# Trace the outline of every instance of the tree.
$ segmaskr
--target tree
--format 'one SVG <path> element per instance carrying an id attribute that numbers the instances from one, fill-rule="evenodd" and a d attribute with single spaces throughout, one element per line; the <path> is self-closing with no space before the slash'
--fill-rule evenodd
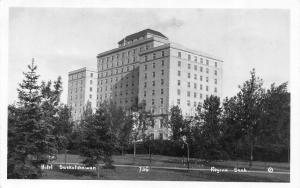
<path id="1" fill-rule="evenodd" d="M 239 116 L 239 120 L 243 129 L 246 131 L 249 149 L 250 150 L 249 155 L 250 166 L 252 166 L 253 156 L 253 148 L 257 138 L 256 136 L 259 130 L 260 123 L 262 112 L 262 103 L 263 95 L 264 91 L 262 87 L 263 83 L 262 79 L 261 79 L 255 75 L 255 69 L 254 69 L 250 72 L 251 76 L 250 79 L 247 81 L 241 86 L 239 86 L 240 90 L 237 95 L 237 101 Z"/>
<path id="2" fill-rule="evenodd" d="M 184 130 L 185 126 L 185 125 L 181 110 L 179 106 L 173 106 L 170 110 L 171 115 L 170 118 L 170 122 L 169 122 L 172 133 L 172 139 L 173 141 L 177 141 L 181 139 L 182 135 L 182 131 Z"/>
<path id="3" fill-rule="evenodd" d="M 17 107 L 11 106 L 9 107 L 8 138 L 9 142 L 8 155 L 8 178 L 37 178 L 41 176 L 41 172 L 40 168 L 41 164 L 46 164 L 48 160 L 48 155 L 52 155 L 56 152 L 55 143 L 55 138 L 52 133 L 53 127 L 47 120 L 46 116 L 41 107 L 43 100 L 45 100 L 40 87 L 37 82 L 39 77 L 36 73 L 37 67 L 32 60 L 32 64 L 28 66 L 29 72 L 24 73 L 25 79 L 19 84 L 18 93 L 18 97 L 19 99 Z"/>
<path id="4" fill-rule="evenodd" d="M 112 131 L 110 115 L 104 105 L 102 105 L 96 110 L 95 114 L 90 115 L 85 119 L 85 123 L 83 128 L 82 155 L 86 157 L 84 163 L 91 166 L 97 164 L 100 159 L 105 163 L 106 167 L 112 167 L 112 161 L 111 157 L 113 152 L 116 147 L 116 140 L 115 136 Z"/>
<path id="5" fill-rule="evenodd" d="M 199 144 L 198 150 L 202 152 L 201 156 L 205 158 L 206 159 L 217 159 L 222 158 L 223 154 L 220 142 L 221 132 L 221 114 L 220 99 L 216 96 L 212 96 L 212 95 L 204 101 L 203 106 L 199 105 L 197 109 L 198 110 L 198 114 L 196 118 L 196 122 L 197 128 L 194 128 L 195 133 L 193 134 L 195 137 L 196 142 Z"/>
<path id="6" fill-rule="evenodd" d="M 74 123 L 71 119 L 71 111 L 67 105 L 60 105 L 58 108 L 57 117 L 56 115 L 54 124 L 55 126 L 53 132 L 53 133 L 56 137 L 57 149 L 59 150 L 63 150 L 67 149 L 68 146 L 71 141 L 71 136 L 74 125 Z"/>
<path id="7" fill-rule="evenodd" d="M 229 98 L 227 96 L 223 102 L 223 108 L 221 122 L 222 126 L 221 127 L 222 136 L 221 137 L 221 141 L 223 149 L 232 159 L 243 158 L 243 152 L 240 151 L 240 149 L 244 148 L 244 137 L 245 137 L 247 133 L 243 128 L 240 121 L 239 107 L 237 103 L 237 96 L 236 96 Z"/>
<path id="8" fill-rule="evenodd" d="M 287 83 L 284 83 L 277 86 L 273 83 L 270 88 L 266 92 L 263 97 L 263 114 L 261 126 L 259 130 L 257 145 L 262 149 L 268 152 L 268 156 L 264 156 L 265 158 L 269 157 L 269 160 L 273 160 L 288 161 L 289 157 L 288 155 L 290 144 L 290 95 L 287 89 Z M 272 151 L 269 149 L 272 148 Z"/>

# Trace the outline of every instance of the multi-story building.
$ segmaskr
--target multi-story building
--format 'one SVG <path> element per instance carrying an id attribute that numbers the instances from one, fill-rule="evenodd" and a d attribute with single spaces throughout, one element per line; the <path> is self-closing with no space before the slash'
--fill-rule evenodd
<path id="1" fill-rule="evenodd" d="M 128 36 L 123 39 L 118 43 L 120 47 L 98 54 L 97 59 L 98 78 L 98 82 L 97 105 L 106 100 L 111 100 L 118 106 L 126 108 L 124 109 L 129 109 L 133 106 L 136 106 L 138 101 L 139 85 L 139 79 L 140 53 L 149 49 L 168 43 L 168 38 L 159 32 L 148 29 L 142 31 Z"/>
<path id="2" fill-rule="evenodd" d="M 87 67 L 69 72 L 68 89 L 68 96 L 67 103 L 70 108 L 71 108 L 72 118 L 75 121 L 79 121 L 82 117 L 83 113 L 87 106 L 89 104 L 92 109 L 96 109 L 96 94 L 97 84 L 96 86 L 97 80 L 97 71 L 91 68 L 85 68 Z"/>
<path id="3" fill-rule="evenodd" d="M 164 119 L 168 114 L 171 107 L 177 105 L 181 108 L 184 116 L 192 116 L 195 114 L 196 106 L 204 101 L 204 99 L 210 95 L 215 95 L 221 97 L 222 87 L 222 65 L 223 61 L 219 58 L 204 53 L 191 50 L 180 45 L 171 43 L 166 36 L 159 32 L 150 29 L 146 29 L 137 33 L 127 36 L 120 41 L 117 48 L 98 54 L 97 59 L 97 90 L 96 106 L 105 101 L 109 100 L 113 102 L 118 106 L 128 110 L 140 104 L 155 117 L 154 123 L 154 127 L 148 130 L 148 134 L 153 134 L 154 138 L 167 138 L 169 133 L 167 129 L 162 126 Z"/>

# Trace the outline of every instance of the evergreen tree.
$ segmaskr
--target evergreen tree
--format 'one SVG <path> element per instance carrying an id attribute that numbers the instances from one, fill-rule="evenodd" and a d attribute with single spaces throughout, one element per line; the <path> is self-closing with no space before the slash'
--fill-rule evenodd
<path id="1" fill-rule="evenodd" d="M 13 107 L 9 107 L 9 120 L 8 124 L 9 134 L 8 163 L 8 178 L 37 178 L 41 176 L 41 172 L 40 168 L 41 164 L 46 164 L 49 156 L 56 152 L 54 138 L 52 133 L 53 127 L 47 120 L 41 108 L 43 97 L 40 90 L 42 88 L 37 84 L 39 76 L 36 73 L 37 66 L 32 61 L 32 64 L 28 66 L 29 72 L 24 73 L 25 79 L 19 84 L 18 95 L 19 100 L 17 109 Z M 16 119 L 14 121 L 10 118 Z"/>

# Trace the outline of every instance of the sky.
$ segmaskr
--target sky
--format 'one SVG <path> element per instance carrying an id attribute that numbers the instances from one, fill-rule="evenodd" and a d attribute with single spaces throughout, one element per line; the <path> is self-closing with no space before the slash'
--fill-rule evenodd
<path id="1" fill-rule="evenodd" d="M 223 85 L 222 98 L 234 96 L 238 91 L 238 86 L 250 78 L 250 69 L 255 68 L 258 76 L 264 80 L 264 87 L 268 88 L 274 82 L 278 84 L 289 81 L 290 77 L 289 63 L 290 59 L 289 54 L 290 47 L 289 40 L 289 11 L 282 9 L 152 9 L 140 9 L 60 8 L 10 8 L 9 15 L 9 28 L 8 103 L 11 104 L 17 100 L 17 88 L 23 77 L 22 72 L 27 71 L 27 65 L 31 63 L 31 59 L 35 58 L 41 80 L 56 80 L 58 76 L 62 77 L 63 85 L 62 102 L 67 103 L 67 92 L 68 72 L 84 67 L 96 67 L 96 58 L 97 54 L 117 47 L 117 43 L 127 35 L 149 28 L 159 31 L 168 37 L 171 42 L 178 43 L 188 48 L 204 52 L 219 57 L 224 60 L 223 69 Z"/>

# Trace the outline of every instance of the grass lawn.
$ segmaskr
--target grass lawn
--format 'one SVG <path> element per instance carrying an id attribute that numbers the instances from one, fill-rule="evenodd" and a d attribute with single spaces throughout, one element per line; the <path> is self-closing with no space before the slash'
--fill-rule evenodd
<path id="1" fill-rule="evenodd" d="M 99 179 L 106 180 L 158 180 L 173 181 L 228 181 L 251 182 L 290 182 L 290 174 L 278 174 L 275 172 L 289 172 L 289 163 L 285 163 L 263 162 L 255 161 L 250 169 L 247 162 L 239 161 L 215 161 L 210 163 L 196 159 L 190 159 L 190 169 L 208 169 L 199 171 L 191 170 L 190 171 L 182 169 L 183 168 L 187 168 L 186 163 L 183 163 L 183 158 L 157 155 L 151 155 L 151 163 L 148 155 L 137 155 L 134 159 L 132 154 L 127 154 L 123 156 L 113 156 L 114 163 L 117 167 L 114 169 L 100 169 L 100 175 Z M 96 171 L 89 171 L 73 172 L 79 170 L 68 170 L 68 171 L 56 169 L 57 170 L 44 170 L 43 177 L 45 179 L 98 179 Z M 56 163 L 82 163 L 83 158 L 77 155 L 71 155 L 58 155 L 57 158 Z M 232 170 L 228 172 L 222 172 L 218 173 L 209 171 L 212 166 L 219 168 Z M 147 172 L 140 172 L 140 169 L 136 166 L 150 166 L 150 170 Z M 248 172 L 234 172 L 232 171 L 235 167 L 242 168 L 246 168 Z M 174 169 L 161 169 L 161 167 L 176 167 L 182 170 Z M 274 169 L 274 173 L 266 173 L 270 166 Z M 249 172 L 249 169 L 250 170 L 262 172 L 260 173 Z M 117 166 L 119 165 L 130 165 L 128 166 Z"/>

